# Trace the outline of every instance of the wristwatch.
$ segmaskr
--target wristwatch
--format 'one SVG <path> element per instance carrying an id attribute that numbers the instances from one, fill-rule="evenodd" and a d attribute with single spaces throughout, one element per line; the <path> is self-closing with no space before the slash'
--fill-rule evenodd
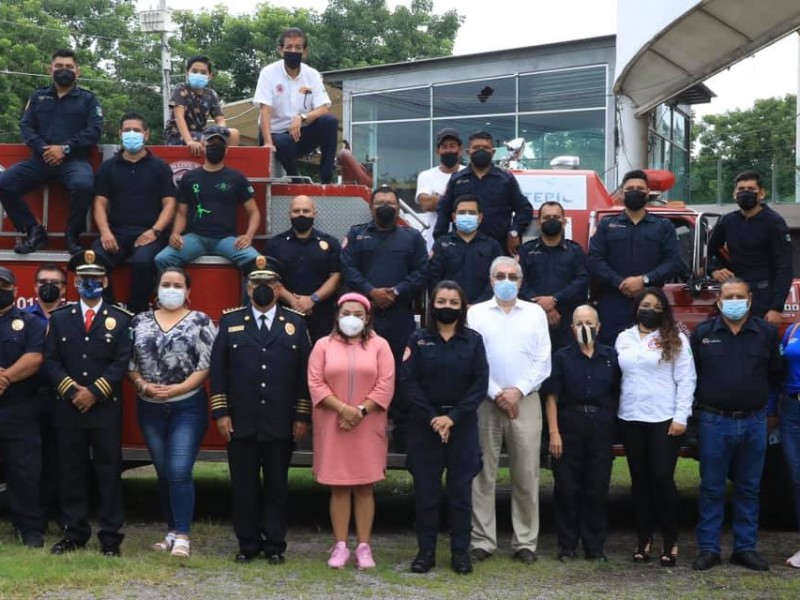
<path id="1" fill-rule="evenodd" d="M 358 405 L 357 408 L 362 416 L 363 417 L 367 416 L 368 412 L 367 408 L 363 405 Z"/>
<path id="2" fill-rule="evenodd" d="M 509 232 L 509 236 L 513 238 L 515 238 L 519 236 L 519 233 L 515 230 L 510 230 Z"/>
<path id="3" fill-rule="evenodd" d="M 320 298 L 318 294 L 315 292 L 311 294 L 310 298 L 314 304 L 316 304 L 320 302 Z"/>
<path id="4" fill-rule="evenodd" d="M 399 290 L 395 287 L 393 289 L 392 287 L 392 292 L 395 297 L 398 297 L 400 294 Z"/>
<path id="5" fill-rule="evenodd" d="M 71 151 L 71 147 L 68 145 L 62 145 L 62 151 L 63 151 L 65 155 L 69 155 Z"/>
<path id="6" fill-rule="evenodd" d="M 156 227 L 152 227 L 150 228 L 156 236 L 159 236 L 162 232 L 162 230 L 156 228 Z"/>
<path id="7" fill-rule="evenodd" d="M 302 123 L 306 123 L 308 120 L 308 115 L 305 113 L 301 113 L 299 116 L 301 117 L 301 121 Z"/>
<path id="8" fill-rule="evenodd" d="M 642 276 L 642 280 L 645 286 L 650 284 L 650 279 L 648 275 L 646 274 Z"/>

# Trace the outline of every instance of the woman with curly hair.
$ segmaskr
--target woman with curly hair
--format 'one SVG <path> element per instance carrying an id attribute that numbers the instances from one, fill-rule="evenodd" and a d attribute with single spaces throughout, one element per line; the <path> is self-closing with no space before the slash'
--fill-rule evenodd
<path id="1" fill-rule="evenodd" d="M 635 325 L 619 334 L 616 344 L 622 377 L 621 392 L 618 415 L 631 477 L 635 524 L 639 543 L 632 557 L 635 562 L 649 561 L 655 525 L 660 525 L 663 537 L 663 547 L 660 557 L 660 565 L 667 567 L 675 566 L 678 554 L 677 536 L 679 524 L 678 511 L 678 496 L 674 479 L 674 472 L 682 439 L 691 410 L 696 380 L 696 373 L 688 339 L 679 331 L 666 296 L 660 288 L 650 287 L 644 290 L 635 302 Z"/>

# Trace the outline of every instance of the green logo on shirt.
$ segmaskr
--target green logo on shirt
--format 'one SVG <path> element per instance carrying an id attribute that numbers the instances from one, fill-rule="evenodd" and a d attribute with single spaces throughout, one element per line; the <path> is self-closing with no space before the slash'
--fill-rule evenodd
<path id="1" fill-rule="evenodd" d="M 202 218 L 204 214 L 211 214 L 211 210 L 210 210 L 203 208 L 201 203 L 198 203 L 196 207 L 196 218 L 200 219 Z"/>
<path id="2" fill-rule="evenodd" d="M 215 185 L 216 189 L 217 189 L 223 192 L 226 192 L 232 189 L 232 187 L 229 183 L 225 182 L 221 182 Z"/>

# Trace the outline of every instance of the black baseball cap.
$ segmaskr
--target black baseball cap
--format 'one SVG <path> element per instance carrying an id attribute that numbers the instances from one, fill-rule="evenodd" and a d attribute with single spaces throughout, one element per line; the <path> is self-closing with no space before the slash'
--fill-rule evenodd
<path id="1" fill-rule="evenodd" d="M 463 145 L 462 138 L 461 140 L 460 134 L 457 129 L 451 128 L 445 128 L 436 133 L 436 142 L 437 148 L 445 139 L 452 139 L 456 141 L 459 145 Z"/>
<path id="2" fill-rule="evenodd" d="M 230 134 L 229 128 L 216 125 L 204 128 L 202 136 L 203 140 L 207 141 L 214 137 L 220 137 L 227 145 Z"/>
<path id="3" fill-rule="evenodd" d="M 16 280 L 14 274 L 10 270 L 5 267 L 0 267 L 0 279 L 11 285 L 16 285 Z"/>

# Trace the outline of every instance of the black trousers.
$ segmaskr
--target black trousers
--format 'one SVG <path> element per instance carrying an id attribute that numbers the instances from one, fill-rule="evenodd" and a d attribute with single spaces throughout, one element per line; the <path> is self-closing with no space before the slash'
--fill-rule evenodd
<path id="1" fill-rule="evenodd" d="M 53 420 L 53 412 L 56 400 L 56 393 L 51 388 L 41 388 L 38 393 L 37 400 L 40 409 L 39 418 L 39 427 L 41 439 L 41 482 L 40 489 L 43 514 L 43 528 L 47 530 L 47 523 L 50 517 L 57 520 L 61 517 L 59 509 L 58 468 L 58 451 L 56 435 Z"/>
<path id="2" fill-rule="evenodd" d="M 603 554 L 607 531 L 607 501 L 613 457 L 613 448 L 615 425 L 615 417 L 610 411 L 602 410 L 588 414 L 560 406 L 558 414 L 559 431 L 562 439 L 563 451 L 561 457 L 553 460 L 554 490 L 555 503 L 554 512 L 559 548 L 574 551 L 580 539 L 586 556 L 599 556 Z"/>
<path id="3" fill-rule="evenodd" d="M 286 548 L 286 536 L 288 525 L 288 472 L 293 446 L 293 441 L 260 441 L 254 438 L 241 440 L 233 439 L 228 446 L 228 460 L 231 480 L 233 523 L 241 552 L 253 554 L 263 550 L 265 554 L 282 554 Z M 260 480 L 263 472 L 263 488 Z"/>
<path id="4" fill-rule="evenodd" d="M 89 523 L 89 468 L 93 468 L 98 490 L 99 501 L 97 518 L 100 528 L 98 538 L 103 545 L 119 545 L 125 535 L 119 533 L 124 521 L 121 474 L 122 459 L 121 446 L 121 426 L 115 425 L 101 428 L 58 427 L 56 431 L 59 471 L 59 494 L 61 514 L 60 523 L 64 532 L 64 537 L 81 544 L 87 543 L 91 536 L 91 527 Z"/>
<path id="5" fill-rule="evenodd" d="M 442 474 L 446 468 L 447 512 L 449 525 L 451 552 L 468 552 L 470 540 L 472 503 L 472 481 L 481 469 L 481 453 L 476 414 L 454 425 L 447 445 L 442 443 L 439 435 L 431 429 L 429 425 L 412 418 L 409 427 L 407 466 L 414 479 L 416 532 L 419 552 L 435 552 L 439 525 L 440 508 L 442 497 Z"/>
<path id="6" fill-rule="evenodd" d="M 639 548 L 643 548 L 652 537 L 655 526 L 659 525 L 662 530 L 664 551 L 669 552 L 677 540 L 679 523 L 679 500 L 674 478 L 674 472 L 683 436 L 667 436 L 671 420 L 655 423 L 619 420 L 620 427 L 630 471 L 634 516 Z"/>
<path id="7" fill-rule="evenodd" d="M 31 422 L 29 426 L 17 431 L 13 437 L 3 437 L 0 441 L 0 450 L 2 454 L 7 486 L 9 512 L 13 524 L 23 538 L 32 533 L 41 533 L 43 529 L 42 508 L 40 494 L 41 462 L 41 440 L 36 422 Z"/>

